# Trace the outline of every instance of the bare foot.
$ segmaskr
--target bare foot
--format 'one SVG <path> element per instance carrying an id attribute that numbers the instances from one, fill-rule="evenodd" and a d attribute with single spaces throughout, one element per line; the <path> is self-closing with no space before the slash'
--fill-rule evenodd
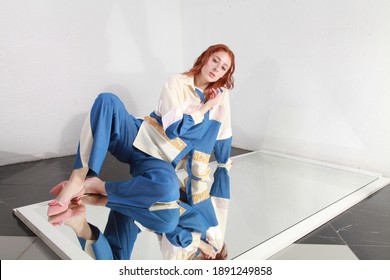
<path id="1" fill-rule="evenodd" d="M 79 185 L 80 183 L 84 188 L 84 193 L 93 194 L 101 194 L 106 195 L 105 184 L 105 182 L 101 180 L 97 177 L 90 177 L 92 178 L 87 178 L 82 184 L 80 179 L 79 181 Z M 73 190 L 77 189 L 77 184 L 73 182 L 73 184 L 69 181 L 63 181 L 56 186 L 51 189 L 50 193 L 56 195 L 57 195 L 56 201 L 65 201 L 69 200 L 69 196 L 72 191 Z"/>
<path id="2" fill-rule="evenodd" d="M 83 168 L 76 169 L 72 171 L 69 181 L 65 184 L 64 183 L 58 195 L 55 200 L 55 201 L 60 202 L 64 202 L 62 203 L 68 202 L 75 198 L 79 197 L 84 194 L 84 183 L 86 175 L 88 171 L 88 167 L 81 167 Z"/>
<path id="3" fill-rule="evenodd" d="M 82 196 L 84 193 L 84 187 L 83 182 L 72 182 L 68 181 L 63 187 L 58 195 L 55 200 L 59 202 L 66 202 L 78 197 Z"/>
<path id="4" fill-rule="evenodd" d="M 64 221 L 64 224 L 72 228 L 77 233 L 82 226 L 82 224 L 86 223 L 86 209 L 84 205 L 80 205 L 69 209 L 71 210 L 76 214 L 74 215 L 73 215 Z"/>
<path id="5" fill-rule="evenodd" d="M 87 178 L 84 183 L 85 187 L 86 193 L 91 194 L 99 194 L 106 195 L 105 182 L 100 179 L 97 177 L 90 177 L 92 178 Z"/>
<path id="6" fill-rule="evenodd" d="M 90 226 L 87 221 L 86 216 L 86 209 L 84 205 L 79 205 L 74 208 L 71 209 L 78 213 L 74 215 L 65 221 L 64 224 L 68 226 L 73 229 L 77 236 L 87 240 L 94 240 L 96 239 L 92 231 Z"/>
<path id="7" fill-rule="evenodd" d="M 102 206 L 106 206 L 108 202 L 108 199 L 106 195 L 96 194 L 90 194 L 83 196 L 81 200 L 86 205 Z"/>

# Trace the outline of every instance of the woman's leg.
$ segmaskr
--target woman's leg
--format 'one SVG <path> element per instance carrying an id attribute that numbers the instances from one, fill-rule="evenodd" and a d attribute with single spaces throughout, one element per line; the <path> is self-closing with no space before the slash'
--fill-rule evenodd
<path id="1" fill-rule="evenodd" d="M 72 227 L 76 234 L 83 250 L 93 258 L 99 260 L 129 260 L 138 234 L 140 231 L 131 218 L 114 211 L 110 211 L 105 229 L 104 234 L 95 226 L 84 221 L 82 225 L 80 224 L 76 226 L 72 224 Z M 74 230 L 78 227 L 85 227 L 85 232 L 86 233 Z M 88 234 L 90 232 L 90 237 Z"/>
<path id="2" fill-rule="evenodd" d="M 86 167 L 81 167 L 83 168 L 79 168 L 72 171 L 70 178 L 67 183 L 65 188 L 63 188 L 63 189 L 56 198 L 56 201 L 61 202 L 66 202 L 71 200 L 75 194 L 82 192 L 85 178 L 88 172 L 88 168 Z M 67 207 L 63 209 L 63 210 L 67 210 Z"/>
<path id="3" fill-rule="evenodd" d="M 134 247 L 135 242 L 140 231 L 132 218 L 128 216 L 115 211 L 111 210 L 109 214 L 107 224 L 106 223 L 104 234 L 107 240 L 110 245 L 114 259 L 119 260 L 127 260 L 131 259 L 131 255 Z M 95 247 L 95 251 L 99 248 Z"/>
<path id="4" fill-rule="evenodd" d="M 72 208 L 74 211 L 78 211 L 78 215 L 75 215 L 69 218 L 64 221 L 64 224 L 72 228 L 78 237 L 89 240 L 96 240 L 96 237 L 89 226 L 86 219 L 86 210 L 84 205 L 79 205 L 81 206 L 75 206 Z"/>
<path id="5" fill-rule="evenodd" d="M 145 229 L 158 232 L 168 232 L 174 229 L 178 223 L 179 211 L 177 202 L 177 192 L 178 186 L 176 182 L 177 177 L 175 172 L 169 173 L 170 167 L 169 165 L 165 172 L 163 167 L 157 171 L 153 169 L 148 172 L 144 172 L 142 176 L 137 176 L 133 179 L 121 182 L 105 182 L 96 177 L 92 178 L 88 178 L 85 182 L 86 193 L 100 195 L 87 195 L 82 198 L 83 204 L 92 205 L 106 206 L 122 214 L 132 218 L 135 222 L 143 230 Z M 107 196 L 106 184 L 108 187 L 108 194 Z M 148 175 L 150 171 L 152 174 Z M 168 178 L 171 178 L 171 182 Z"/>
<path id="6" fill-rule="evenodd" d="M 103 233 L 95 226 L 87 222 L 86 215 L 86 207 L 83 205 L 76 205 L 72 204 L 67 212 L 54 216 L 48 218 L 49 222 L 55 225 L 65 224 L 74 231 L 78 239 L 83 250 L 94 259 L 106 259 L 129 260 L 138 234 L 140 230 L 134 222 L 132 218 L 115 211 L 111 210 L 108 216 L 108 220 Z M 107 197 L 99 195 L 87 195 L 82 198 L 84 204 L 99 206 L 104 206 L 107 202 Z"/>
<path id="7" fill-rule="evenodd" d="M 88 167 L 92 175 L 98 175 L 101 168 L 108 150 L 119 160 L 128 164 L 133 152 L 133 148 L 132 144 L 138 132 L 140 121 L 136 119 L 128 113 L 124 105 L 118 97 L 109 93 L 102 93 L 96 99 L 86 120 L 82 129 L 76 160 L 74 167 L 76 169 L 82 167 Z"/>
<path id="8" fill-rule="evenodd" d="M 171 164 L 159 159 L 150 156 L 136 149 L 135 150 L 130 165 L 133 178 L 127 181 L 117 182 L 106 182 L 105 187 L 108 199 L 107 207 L 112 209 L 125 215 L 130 216 L 134 219 L 136 224 L 146 229 L 158 232 L 168 232 L 174 229 L 177 225 L 179 217 L 179 208 L 178 204 L 180 184 L 175 170 Z"/>
<path id="9" fill-rule="evenodd" d="M 70 177 L 66 185 L 57 196 L 48 214 L 54 215 L 66 210 L 69 201 L 82 191 L 84 187 L 84 181 L 88 173 L 96 175 L 100 172 L 107 150 L 114 154 L 120 161 L 129 162 L 133 151 L 132 144 L 138 131 L 140 123 L 128 113 L 120 99 L 114 95 L 109 93 L 103 93 L 98 96 L 94 103 L 82 129 L 80 139 L 75 165 Z"/>

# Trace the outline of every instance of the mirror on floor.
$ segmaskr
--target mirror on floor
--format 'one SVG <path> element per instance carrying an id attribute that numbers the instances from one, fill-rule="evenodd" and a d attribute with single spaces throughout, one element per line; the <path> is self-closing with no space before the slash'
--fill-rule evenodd
<path id="1" fill-rule="evenodd" d="M 230 171 L 231 189 L 231 197 L 228 214 L 225 241 L 227 245 L 229 259 L 265 259 L 282 249 L 389 183 L 389 179 L 383 177 L 379 174 L 337 166 L 281 154 L 265 151 L 259 151 L 233 157 L 233 165 Z M 40 238 L 56 253 L 63 259 L 90 259 L 91 257 L 82 250 L 75 234 L 69 227 L 63 225 L 54 227 L 47 220 L 47 201 L 14 209 L 15 214 Z M 163 259 L 156 234 L 149 232 L 143 232 L 138 235 L 132 255 L 132 259 L 145 260 L 154 260 Z M 87 205 L 86 210 L 87 220 L 103 231 L 107 220 L 109 209 L 101 206 Z M 211 166 L 215 169 L 216 165 L 212 162 Z"/>

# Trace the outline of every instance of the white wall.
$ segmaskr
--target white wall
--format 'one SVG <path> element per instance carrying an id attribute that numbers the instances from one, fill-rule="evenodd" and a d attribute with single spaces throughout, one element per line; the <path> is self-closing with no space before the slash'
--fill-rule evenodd
<path id="1" fill-rule="evenodd" d="M 215 43 L 224 42 L 231 46 L 237 56 L 236 88 L 232 94 L 232 109 L 235 146 L 251 149 L 267 149 L 378 172 L 390 177 L 390 54 L 388 48 L 390 41 L 390 2 L 386 0 L 242 0 L 99 1 L 28 1 L 2 0 L 0 4 L 0 165 L 15 162 L 74 153 L 82 120 L 97 93 L 104 90 L 117 92 L 125 101 L 129 110 L 136 115 L 148 114 L 154 106 L 163 82 L 169 74 L 187 69 L 204 48 Z"/>
<path id="2" fill-rule="evenodd" d="M 134 0 L 130 1 L 60 0 L 1 0 L 0 6 L 0 165 L 43 158 L 74 154 L 77 148 L 79 133 L 84 119 L 96 95 L 103 91 L 112 91 L 119 95 L 125 102 L 129 111 L 137 116 L 149 114 L 156 104 L 164 81 L 170 75 L 182 70 L 181 21 L 179 0 Z"/>
<path id="3" fill-rule="evenodd" d="M 234 144 L 240 147 L 254 149 L 266 149 L 378 172 L 390 176 L 390 3 L 386 0 L 236 0 L 215 1 L 203 0 L 194 1 L 186 0 L 183 5 L 183 36 L 184 58 L 190 57 L 201 50 L 203 46 L 211 43 L 224 42 L 231 46 L 237 55 L 236 88 L 232 96 Z"/>

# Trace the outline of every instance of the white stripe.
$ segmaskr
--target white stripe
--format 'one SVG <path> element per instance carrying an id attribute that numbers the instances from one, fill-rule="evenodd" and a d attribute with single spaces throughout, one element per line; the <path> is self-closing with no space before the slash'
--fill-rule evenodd
<path id="1" fill-rule="evenodd" d="M 135 220 L 134 221 L 134 222 L 137 226 L 142 232 L 154 232 L 154 231 L 149 229 L 145 227 L 139 222 Z"/>
<path id="2" fill-rule="evenodd" d="M 97 241 L 95 240 L 86 240 L 85 248 L 84 251 L 94 259 L 96 260 L 96 257 L 93 250 L 92 245 Z"/>
<path id="3" fill-rule="evenodd" d="M 194 121 L 195 126 L 196 125 L 200 123 L 204 120 L 204 116 L 199 110 L 197 111 L 196 111 L 193 113 L 191 115 Z"/>
<path id="4" fill-rule="evenodd" d="M 232 161 L 230 157 L 226 163 L 218 163 L 218 165 L 217 166 L 222 168 L 226 168 L 228 172 L 230 171 L 232 164 L 233 161 Z"/>
<path id="5" fill-rule="evenodd" d="M 223 198 L 219 197 L 211 196 L 211 198 L 214 208 L 221 209 L 228 209 L 229 204 L 230 200 L 231 199 Z"/>
<path id="6" fill-rule="evenodd" d="M 164 131 L 172 124 L 179 120 L 181 120 L 183 117 L 183 113 L 181 109 L 179 108 L 175 108 L 171 110 L 168 113 L 163 116 L 162 115 L 162 120 Z"/>
<path id="7" fill-rule="evenodd" d="M 174 202 L 157 202 L 151 206 L 149 208 L 150 211 L 156 211 L 170 209 L 176 209 L 180 208 L 176 201 L 172 201 Z"/>
<path id="8" fill-rule="evenodd" d="M 90 113 L 89 111 L 87 118 L 86 118 L 81 131 L 80 140 L 80 156 L 83 168 L 84 167 L 88 167 L 93 141 L 93 137 L 90 124 Z"/>
<path id="9" fill-rule="evenodd" d="M 226 108 L 224 106 L 220 105 L 215 105 L 210 111 L 210 117 L 209 115 L 210 120 L 215 120 L 221 123 L 222 123 L 225 116 Z"/>
<path id="10" fill-rule="evenodd" d="M 156 158 L 164 160 L 168 162 L 172 162 L 180 152 L 177 148 L 173 146 L 157 131 L 153 127 L 153 126 L 146 121 L 144 121 L 141 126 L 133 145 L 142 151 Z"/>
<path id="11" fill-rule="evenodd" d="M 182 106 L 182 110 L 180 107 L 175 108 L 171 110 L 163 116 L 162 115 L 162 119 L 164 130 L 165 130 L 173 123 L 174 123 L 183 118 L 183 114 L 187 114 L 189 115 L 196 114 L 200 107 L 200 105 L 195 105 L 188 102 L 184 102 Z M 202 120 L 203 120 L 203 114 L 202 116 Z M 200 122 L 202 122 L 201 121 L 197 121 Z"/>
<path id="12" fill-rule="evenodd" d="M 230 127 L 226 129 L 221 129 L 219 132 L 218 137 L 217 135 L 217 140 L 221 140 L 228 139 L 231 137 L 232 137 L 232 130 Z"/>
<path id="13" fill-rule="evenodd" d="M 183 111 L 184 113 L 189 115 L 192 114 L 200 109 L 201 105 L 199 104 L 193 104 L 188 102 L 184 102 L 183 105 Z"/>

